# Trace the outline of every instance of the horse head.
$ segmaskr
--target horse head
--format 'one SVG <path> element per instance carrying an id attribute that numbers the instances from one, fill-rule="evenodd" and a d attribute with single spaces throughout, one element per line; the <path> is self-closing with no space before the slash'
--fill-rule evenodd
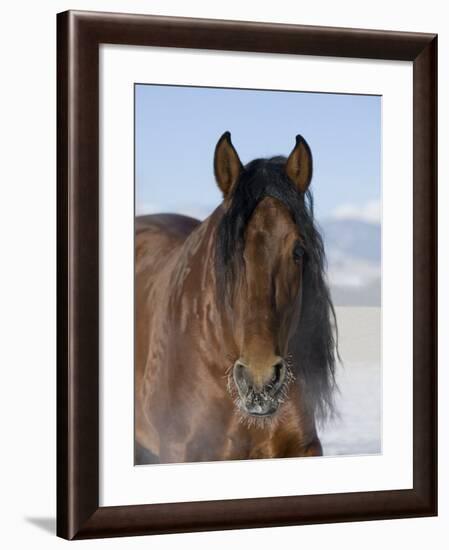
<path id="1" fill-rule="evenodd" d="M 233 348 L 235 352 L 229 374 L 228 386 L 240 411 L 252 417 L 269 417 L 274 415 L 288 395 L 288 389 L 293 380 L 300 379 L 306 386 L 306 393 L 313 409 L 329 408 L 334 364 L 333 310 L 325 280 L 323 242 L 313 220 L 312 198 L 309 189 L 312 176 L 312 156 L 309 146 L 301 136 L 296 136 L 296 143 L 289 156 L 255 160 L 244 166 L 231 142 L 230 135 L 227 131 L 216 144 L 214 160 L 214 170 L 217 183 L 223 194 L 222 216 L 217 226 L 215 260 L 218 301 L 229 320 Z"/>

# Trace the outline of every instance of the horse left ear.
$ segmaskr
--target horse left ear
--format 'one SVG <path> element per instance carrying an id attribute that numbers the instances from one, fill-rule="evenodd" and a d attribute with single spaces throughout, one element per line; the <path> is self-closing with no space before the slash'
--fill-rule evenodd
<path id="1" fill-rule="evenodd" d="M 214 170 L 217 183 L 225 198 L 228 196 L 238 179 L 243 169 L 242 164 L 236 151 L 231 142 L 231 135 L 229 131 L 226 131 L 220 138 L 216 146 L 214 158 Z"/>
<path id="2" fill-rule="evenodd" d="M 286 173 L 289 178 L 295 185 L 300 192 L 306 192 L 309 186 L 312 178 L 312 156 L 311 151 L 306 141 L 301 135 L 296 135 L 296 144 L 293 150 L 287 160 L 285 168 Z"/>

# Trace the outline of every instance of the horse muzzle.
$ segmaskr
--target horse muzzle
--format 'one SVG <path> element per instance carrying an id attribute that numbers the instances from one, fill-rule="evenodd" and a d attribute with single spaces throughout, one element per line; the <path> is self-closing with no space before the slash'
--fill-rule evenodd
<path id="1" fill-rule="evenodd" d="M 284 361 L 280 360 L 271 368 L 266 381 L 260 383 L 252 373 L 251 368 L 239 361 L 236 361 L 233 371 L 233 378 L 238 391 L 240 409 L 247 414 L 260 417 L 273 415 L 277 410 L 281 404 L 287 377 L 287 370 Z"/>
<path id="2" fill-rule="evenodd" d="M 273 397 L 263 392 L 255 392 L 252 389 L 244 399 L 240 398 L 241 406 L 248 415 L 255 416 L 272 416 L 277 410 L 280 403 L 278 399 L 274 396 Z"/>

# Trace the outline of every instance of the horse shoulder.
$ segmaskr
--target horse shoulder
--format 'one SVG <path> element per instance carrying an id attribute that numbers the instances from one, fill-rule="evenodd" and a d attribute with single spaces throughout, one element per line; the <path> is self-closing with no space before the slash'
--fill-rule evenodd
<path id="1" fill-rule="evenodd" d="M 152 362 L 147 360 L 150 349 L 150 334 L 156 305 L 162 301 L 154 299 L 155 285 L 157 280 L 165 270 L 164 266 L 170 267 L 168 262 L 173 252 L 179 248 L 188 236 L 201 222 L 190 217 L 173 214 L 158 214 L 135 218 L 135 285 L 136 331 L 135 366 L 136 384 L 135 388 L 136 424 L 136 430 L 137 442 L 157 455 L 159 446 L 158 433 L 151 424 L 151 420 L 145 413 L 145 401 L 144 382 L 146 366 L 152 371 Z M 150 377 L 155 373 L 146 371 Z M 157 289 L 160 293 L 160 284 Z"/>

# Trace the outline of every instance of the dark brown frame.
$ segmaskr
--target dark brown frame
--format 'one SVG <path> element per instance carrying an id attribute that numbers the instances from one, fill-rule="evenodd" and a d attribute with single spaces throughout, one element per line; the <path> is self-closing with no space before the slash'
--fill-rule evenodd
<path id="1" fill-rule="evenodd" d="M 437 35 L 428 34 L 230 21 L 71 11 L 57 15 L 58 137 L 58 282 L 57 463 L 57 535 L 68 539 L 241 528 L 426 516 L 437 514 L 437 464 L 436 273 L 437 87 Z M 99 507 L 99 426 L 98 422 L 99 356 L 99 282 L 98 273 L 99 181 L 99 46 L 103 43 L 380 59 L 413 61 L 413 142 L 414 258 L 413 273 L 414 311 L 413 390 L 413 489 L 354 493 L 128 506 Z"/>

